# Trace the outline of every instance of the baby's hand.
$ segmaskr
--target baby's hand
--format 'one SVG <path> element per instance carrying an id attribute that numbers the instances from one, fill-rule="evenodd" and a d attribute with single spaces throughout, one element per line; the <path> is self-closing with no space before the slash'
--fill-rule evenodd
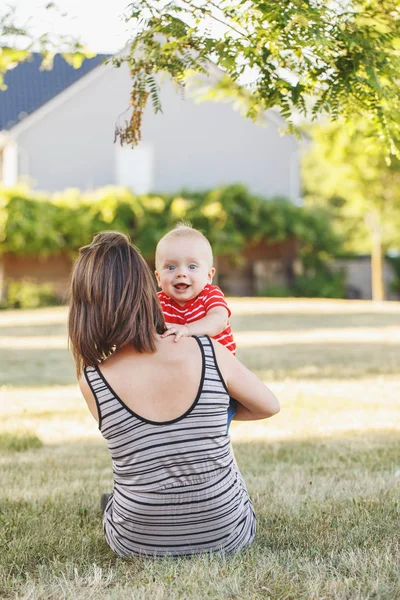
<path id="1" fill-rule="evenodd" d="M 166 337 L 171 335 L 175 335 L 175 339 L 174 342 L 178 342 L 181 337 L 189 336 L 191 335 L 187 326 L 185 325 L 174 324 L 166 323 L 167 328 L 168 330 L 160 337 Z"/>

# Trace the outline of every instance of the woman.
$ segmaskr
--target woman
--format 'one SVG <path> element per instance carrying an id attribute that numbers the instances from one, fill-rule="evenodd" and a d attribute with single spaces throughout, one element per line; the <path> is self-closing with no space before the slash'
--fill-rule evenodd
<path id="1" fill-rule="evenodd" d="M 250 372 L 224 347 L 205 336 L 184 338 L 177 344 L 169 337 L 161 337 L 166 329 L 151 273 L 144 260 L 123 234 L 111 232 L 97 234 L 91 244 L 83 248 L 73 270 L 69 319 L 69 335 L 76 364 L 81 391 L 108 444 L 113 463 L 114 487 L 104 513 L 103 521 L 106 539 L 112 550 L 121 556 L 144 555 L 191 555 L 205 552 L 236 551 L 251 543 L 255 533 L 255 518 L 251 501 L 232 454 L 227 427 L 227 414 L 230 395 L 240 401 L 235 419 L 246 420 L 267 418 L 279 411 L 279 404 L 270 390 Z"/>

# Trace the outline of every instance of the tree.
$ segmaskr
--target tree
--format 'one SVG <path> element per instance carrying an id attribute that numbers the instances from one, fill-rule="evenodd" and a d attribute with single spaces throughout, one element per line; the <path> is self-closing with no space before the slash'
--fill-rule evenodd
<path id="1" fill-rule="evenodd" d="M 51 69 L 55 53 L 60 52 L 66 61 L 75 68 L 79 68 L 86 57 L 94 56 L 77 40 L 71 36 L 53 35 L 49 33 L 45 33 L 37 37 L 32 34 L 28 24 L 19 23 L 16 9 L 7 6 L 0 10 L 0 90 L 5 89 L 4 76 L 8 70 L 29 59 L 33 51 L 40 52 L 43 57 L 41 69 Z M 57 10 L 53 3 L 49 2 L 46 7 L 47 11 Z"/>
<path id="2" fill-rule="evenodd" d="M 324 207 L 330 210 L 336 228 L 344 239 L 348 251 L 367 251 L 371 253 L 372 284 L 373 300 L 384 300 L 383 271 L 383 257 L 389 247 L 400 247 L 400 161 L 395 157 L 389 164 L 385 159 L 385 142 L 374 135 L 374 129 L 368 121 L 359 118 L 352 123 L 339 122 L 316 126 L 312 130 L 313 143 L 311 151 L 304 159 L 303 170 L 306 202 L 311 205 Z"/>
<path id="3" fill-rule="evenodd" d="M 210 61 L 222 69 L 208 78 L 207 97 L 216 99 L 233 98 L 246 116 L 255 120 L 267 109 L 277 107 L 288 122 L 289 131 L 295 130 L 296 115 L 316 117 L 326 114 L 333 119 L 343 117 L 348 120 L 355 115 L 362 115 L 369 120 L 373 128 L 385 141 L 385 152 L 400 153 L 397 116 L 400 108 L 398 81 L 400 70 L 400 8 L 396 0 L 282 0 L 275 2 L 252 0 L 136 0 L 131 5 L 127 21 L 131 22 L 135 35 L 126 52 L 114 59 L 117 66 L 125 62 L 130 66 L 133 82 L 131 101 L 133 109 L 130 122 L 118 131 L 121 141 L 135 144 L 140 140 L 142 114 L 150 95 L 155 111 L 162 111 L 156 75 L 165 72 L 182 88 L 186 87 L 187 75 L 210 75 Z"/>
<path id="4" fill-rule="evenodd" d="M 124 51 L 114 58 L 115 65 L 128 64 L 132 74 L 131 119 L 116 131 L 122 141 L 134 145 L 140 140 L 143 111 L 150 95 L 155 111 L 162 111 L 156 75 L 165 72 L 183 89 L 187 85 L 188 75 L 207 77 L 208 85 L 204 93 L 209 98 L 234 100 L 245 116 L 257 120 L 268 108 L 277 107 L 287 122 L 289 131 L 296 131 L 296 118 L 300 115 L 315 118 L 325 114 L 334 119 L 341 117 L 350 120 L 356 115 L 362 115 L 369 120 L 376 133 L 385 140 L 385 152 L 400 155 L 400 134 L 397 116 L 400 112 L 400 96 L 398 92 L 398 79 L 400 71 L 400 7 L 396 0 L 282 0 L 275 2 L 256 0 L 134 0 L 128 7 L 127 22 L 132 26 L 133 38 Z M 67 38 L 51 39 L 48 33 L 33 41 L 26 28 L 16 25 L 16 12 L 0 12 L 0 79 L 9 66 L 25 59 L 33 47 L 39 47 L 46 57 L 44 67 L 51 66 L 51 53 L 67 45 L 66 58 L 78 66 L 86 54 L 82 46 Z M 213 64 L 221 69 L 209 69 Z M 48 8 L 55 9 L 51 1 Z"/>

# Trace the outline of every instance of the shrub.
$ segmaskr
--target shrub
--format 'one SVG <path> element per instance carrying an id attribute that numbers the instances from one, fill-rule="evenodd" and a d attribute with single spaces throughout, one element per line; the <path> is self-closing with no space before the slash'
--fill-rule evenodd
<path id="1" fill-rule="evenodd" d="M 32 449 L 37 449 L 42 447 L 43 443 L 36 435 L 29 433 L 20 433 L 2 432 L 0 435 L 0 451 L 16 451 L 14 452 L 26 451 Z"/>
<path id="2" fill-rule="evenodd" d="M 298 297 L 323 298 L 346 298 L 346 292 L 345 277 L 343 273 L 332 272 L 326 268 L 322 268 L 313 274 L 305 274 L 297 276 L 293 291 L 293 296 Z"/>
<path id="3" fill-rule="evenodd" d="M 394 256 L 388 256 L 390 257 L 386 257 L 386 259 L 389 263 L 394 273 L 395 277 L 390 286 L 392 292 L 396 294 L 400 295 L 400 257 L 398 256 L 392 257 Z"/>
<path id="4" fill-rule="evenodd" d="M 325 266 L 324 268 L 316 269 L 314 273 L 308 273 L 297 275 L 293 286 L 275 285 L 267 286 L 260 291 L 257 295 L 267 297 L 293 297 L 316 298 L 346 298 L 346 292 L 345 277 L 343 273 L 332 272 Z"/>
<path id="5" fill-rule="evenodd" d="M 29 309 L 55 305 L 59 303 L 53 287 L 49 284 L 38 284 L 28 281 L 7 281 L 5 288 L 5 295 L 0 307 L 4 308 L 22 308 Z"/>
<path id="6" fill-rule="evenodd" d="M 302 262 L 304 275 L 298 280 L 298 295 L 322 295 L 324 290 L 332 297 L 340 297 L 340 281 L 328 272 L 326 265 L 341 249 L 341 241 L 333 231 L 327 214 L 319 209 L 296 206 L 284 198 L 267 199 L 253 195 L 243 185 L 231 185 L 210 190 L 193 192 L 186 190 L 174 195 L 167 194 L 136 196 L 127 188 L 107 187 L 88 193 L 81 193 L 77 190 L 69 190 L 46 197 L 23 188 L 0 189 L 0 252 L 24 255 L 50 255 L 64 251 L 74 256 L 80 247 L 89 243 L 92 235 L 100 231 L 114 229 L 128 234 L 147 260 L 152 261 L 157 241 L 180 220 L 188 220 L 205 234 L 212 244 L 215 256 L 226 255 L 236 258 L 246 246 L 265 240 L 269 242 L 281 242 L 295 239 L 298 246 L 298 256 Z M 51 291 L 43 288 L 40 293 L 30 288 L 13 292 L 13 287 L 8 305 L 29 307 L 53 304 Z"/>
<path id="7" fill-rule="evenodd" d="M 282 285 L 268 285 L 263 288 L 257 292 L 257 296 L 263 297 L 278 298 L 292 297 L 295 295 L 292 288 Z"/>
<path id="8" fill-rule="evenodd" d="M 103 230 L 115 229 L 129 234 L 147 258 L 152 257 L 157 240 L 181 219 L 189 220 L 209 238 L 216 255 L 235 253 L 249 242 L 257 242 L 264 238 L 274 242 L 295 238 L 299 241 L 303 258 L 311 263 L 323 261 L 340 247 L 340 240 L 333 234 L 327 215 L 320 210 L 296 206 L 284 198 L 267 199 L 253 195 L 242 185 L 231 185 L 210 190 L 193 192 L 185 191 L 175 195 L 159 195 L 135 196 L 126 188 L 108 187 L 89 193 L 81 193 L 77 190 L 70 190 L 47 197 L 24 188 L 0 188 L 0 232 L 1 252 L 24 255 L 46 255 L 55 254 L 63 250 L 74 254 L 80 246 L 87 244 L 93 234 Z"/>

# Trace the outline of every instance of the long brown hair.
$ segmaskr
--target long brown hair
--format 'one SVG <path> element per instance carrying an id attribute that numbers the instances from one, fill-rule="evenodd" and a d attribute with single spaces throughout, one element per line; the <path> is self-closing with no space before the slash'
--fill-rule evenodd
<path id="1" fill-rule="evenodd" d="M 151 271 L 142 256 L 125 235 L 118 232 L 106 231 L 96 235 L 91 244 L 82 248 L 73 269 L 71 286 L 68 324 L 69 338 L 77 370 L 78 377 L 85 366 L 94 366 L 109 356 L 116 350 L 127 344 L 131 344 L 138 352 L 154 352 L 156 348 L 156 335 L 166 331 L 165 322 L 157 296 L 155 284 Z"/>

